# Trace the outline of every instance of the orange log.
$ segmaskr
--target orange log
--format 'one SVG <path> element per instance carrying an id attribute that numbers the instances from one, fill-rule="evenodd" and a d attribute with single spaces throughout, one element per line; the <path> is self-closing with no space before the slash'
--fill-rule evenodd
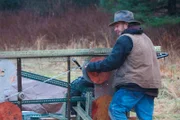
<path id="1" fill-rule="evenodd" d="M 4 103 L 0 103 L 0 120 L 22 120 L 22 115 L 21 111 L 18 106 L 15 106 L 17 105 L 10 103 L 12 102 L 2 102 Z"/>
<path id="2" fill-rule="evenodd" d="M 110 118 L 108 114 L 108 109 L 110 102 L 112 98 L 112 97 L 108 95 L 103 95 L 105 96 L 101 96 L 97 98 L 97 99 L 93 101 L 92 108 L 92 119 L 95 120 L 110 120 Z"/>
<path id="3" fill-rule="evenodd" d="M 111 72 L 103 72 L 99 73 L 95 72 L 87 72 L 88 75 L 92 82 L 96 84 L 101 84 L 108 80 L 109 80 L 110 76 L 111 76 Z M 91 59 L 90 62 L 94 62 L 99 61 L 104 59 L 104 57 L 95 57 Z"/>
<path id="4" fill-rule="evenodd" d="M 97 98 L 97 99 L 93 101 L 92 108 L 92 119 L 95 120 L 110 120 L 110 118 L 108 114 L 108 111 L 109 105 L 112 99 L 112 97 L 108 95 L 103 95 L 105 96 L 101 96 Z M 137 118 L 135 117 L 129 117 L 128 120 L 137 120 Z"/>

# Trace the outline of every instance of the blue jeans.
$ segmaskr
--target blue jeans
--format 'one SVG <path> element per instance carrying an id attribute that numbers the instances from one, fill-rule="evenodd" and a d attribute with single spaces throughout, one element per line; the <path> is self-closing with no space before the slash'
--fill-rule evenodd
<path id="1" fill-rule="evenodd" d="M 127 120 L 126 113 L 130 111 L 133 107 L 135 111 L 139 120 L 151 120 L 153 119 L 154 101 L 154 97 L 147 95 L 142 92 L 132 91 L 127 89 L 121 88 L 114 95 L 109 107 L 109 115 L 111 119 L 112 120 Z"/>

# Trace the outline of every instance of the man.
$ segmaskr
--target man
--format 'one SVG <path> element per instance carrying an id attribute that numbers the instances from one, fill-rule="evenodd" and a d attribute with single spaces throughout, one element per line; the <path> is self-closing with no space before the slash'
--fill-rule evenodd
<path id="1" fill-rule="evenodd" d="M 156 53 L 153 45 L 149 37 L 143 33 L 143 31 L 140 27 L 140 22 L 135 20 L 132 12 L 127 10 L 122 10 L 115 13 L 114 18 L 114 22 L 108 26 L 114 26 L 114 30 L 119 36 L 109 56 L 108 56 L 103 60 L 96 62 L 90 62 L 86 67 L 86 72 L 106 72 L 116 70 L 112 85 L 117 90 L 113 97 L 109 107 L 109 115 L 112 120 L 127 120 L 126 113 L 130 111 L 133 107 L 137 115 L 140 120 L 152 120 L 153 118 L 154 103 L 154 99 L 158 94 L 158 89 L 161 86 L 159 65 L 156 57 Z"/>

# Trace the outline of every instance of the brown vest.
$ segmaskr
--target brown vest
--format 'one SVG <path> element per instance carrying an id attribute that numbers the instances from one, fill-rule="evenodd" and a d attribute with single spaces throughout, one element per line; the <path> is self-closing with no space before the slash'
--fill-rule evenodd
<path id="1" fill-rule="evenodd" d="M 133 43 L 133 47 L 131 52 L 127 57 L 125 61 L 122 66 L 118 69 L 116 70 L 115 75 L 113 82 L 113 87 L 117 86 L 118 85 L 124 85 L 128 83 L 134 83 L 142 87 L 143 88 L 160 88 L 161 86 L 160 70 L 156 54 L 153 44 L 149 37 L 144 34 L 139 35 L 123 34 L 127 36 L 128 36 L 132 39 Z"/>

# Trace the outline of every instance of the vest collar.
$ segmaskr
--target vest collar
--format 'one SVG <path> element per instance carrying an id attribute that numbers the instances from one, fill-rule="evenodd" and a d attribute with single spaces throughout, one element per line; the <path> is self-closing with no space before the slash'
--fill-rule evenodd
<path id="1" fill-rule="evenodd" d="M 126 34 L 142 34 L 143 32 L 142 28 L 139 26 L 132 26 L 127 29 L 123 31 L 121 35 Z"/>

